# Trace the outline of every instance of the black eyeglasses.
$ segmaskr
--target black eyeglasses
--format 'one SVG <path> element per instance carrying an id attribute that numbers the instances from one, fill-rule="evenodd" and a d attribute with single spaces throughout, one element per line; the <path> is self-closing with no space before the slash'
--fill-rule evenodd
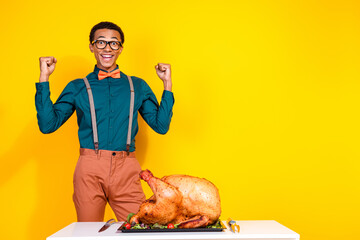
<path id="1" fill-rule="evenodd" d="M 91 43 L 96 45 L 95 46 L 99 49 L 105 49 L 108 44 L 109 44 L 110 48 L 113 50 L 119 50 L 120 47 L 122 47 L 122 43 L 119 41 L 112 41 L 98 40 L 94 40 L 94 41 Z"/>

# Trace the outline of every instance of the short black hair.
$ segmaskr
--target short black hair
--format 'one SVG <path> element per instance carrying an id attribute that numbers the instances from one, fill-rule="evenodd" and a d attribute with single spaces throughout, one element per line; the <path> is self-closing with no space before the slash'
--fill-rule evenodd
<path id="1" fill-rule="evenodd" d="M 111 22 L 104 21 L 97 24 L 91 29 L 89 37 L 90 43 L 92 43 L 94 39 L 95 32 L 100 29 L 109 29 L 118 31 L 120 35 L 121 39 L 121 43 L 124 44 L 124 34 L 120 27 L 117 25 Z"/>

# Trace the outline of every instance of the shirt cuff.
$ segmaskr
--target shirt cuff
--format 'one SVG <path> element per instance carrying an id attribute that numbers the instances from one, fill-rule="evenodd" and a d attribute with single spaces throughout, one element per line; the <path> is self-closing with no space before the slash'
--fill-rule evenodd
<path id="1" fill-rule="evenodd" d="M 173 92 L 166 90 L 163 91 L 162 99 L 171 99 L 174 104 L 174 97 Z"/>
<path id="2" fill-rule="evenodd" d="M 36 85 L 36 90 L 39 91 L 49 90 L 49 82 L 37 82 Z"/>

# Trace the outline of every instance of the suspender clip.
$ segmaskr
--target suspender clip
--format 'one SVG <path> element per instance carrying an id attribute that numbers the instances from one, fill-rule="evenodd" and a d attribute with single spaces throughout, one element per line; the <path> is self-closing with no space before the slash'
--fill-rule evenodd
<path id="1" fill-rule="evenodd" d="M 127 156 L 129 156 L 130 144 L 127 144 L 126 147 Z"/>
<path id="2" fill-rule="evenodd" d="M 94 142 L 95 152 L 97 154 L 98 154 L 99 148 L 99 143 L 98 142 Z"/>

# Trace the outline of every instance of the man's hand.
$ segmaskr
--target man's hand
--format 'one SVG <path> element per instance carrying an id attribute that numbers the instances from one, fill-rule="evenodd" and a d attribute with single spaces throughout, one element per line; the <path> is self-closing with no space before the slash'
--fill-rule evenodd
<path id="1" fill-rule="evenodd" d="M 47 82 L 49 79 L 49 77 L 53 72 L 54 71 L 57 60 L 56 58 L 51 56 L 52 57 L 41 57 L 39 58 L 40 66 L 40 77 L 39 81 L 42 82 Z"/>
<path id="2" fill-rule="evenodd" d="M 156 72 L 160 79 L 163 81 L 164 85 L 164 90 L 171 91 L 172 89 L 171 71 L 171 67 L 170 64 L 158 63 L 159 64 L 155 66 Z"/>

